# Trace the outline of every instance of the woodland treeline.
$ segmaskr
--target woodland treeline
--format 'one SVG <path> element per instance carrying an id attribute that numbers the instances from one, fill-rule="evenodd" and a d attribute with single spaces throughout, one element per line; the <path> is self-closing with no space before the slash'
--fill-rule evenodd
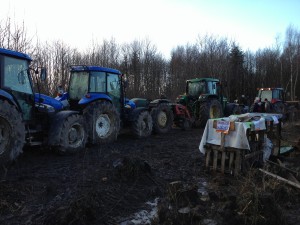
<path id="1" fill-rule="evenodd" d="M 42 92 L 51 96 L 55 96 L 58 85 L 62 85 L 66 90 L 68 85 L 70 65 L 96 65 L 115 68 L 127 75 L 129 82 L 127 93 L 128 98 L 139 97 L 145 97 L 151 99 L 164 95 L 173 100 L 180 94 L 184 93 L 186 80 L 198 77 L 211 77 L 218 78 L 223 82 L 225 95 L 232 101 L 243 95 L 248 96 L 251 100 L 255 97 L 258 87 L 284 87 L 287 100 L 296 100 L 300 95 L 299 81 L 300 53 L 300 31 L 291 25 L 286 30 L 283 40 L 274 40 L 275 44 L 255 52 L 245 51 L 239 47 L 238 43 L 225 38 L 208 35 L 199 35 L 195 43 L 177 46 L 170 53 L 170 58 L 166 59 L 150 40 L 134 40 L 129 43 L 118 44 L 115 39 L 105 40 L 100 43 L 92 42 L 88 49 L 81 51 L 60 40 L 50 42 L 41 42 L 37 37 L 28 35 L 25 24 L 16 25 L 8 19 L 0 23 L 0 47 L 28 53 L 34 60 L 33 64 L 47 68 L 48 78 L 40 87 Z"/>

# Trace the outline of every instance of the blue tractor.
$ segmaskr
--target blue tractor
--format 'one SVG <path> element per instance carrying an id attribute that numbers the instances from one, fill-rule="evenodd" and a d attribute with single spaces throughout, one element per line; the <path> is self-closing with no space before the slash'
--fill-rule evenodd
<path id="1" fill-rule="evenodd" d="M 158 116 L 157 107 L 155 111 L 153 106 L 136 104 L 134 101 L 126 98 L 126 87 L 127 82 L 124 75 L 119 70 L 97 66 L 87 66 L 79 65 L 77 66 L 71 66 L 68 92 L 59 91 L 59 96 L 56 98 L 61 101 L 68 99 L 70 109 L 80 111 L 83 115 L 88 128 L 88 132 L 89 142 L 93 144 L 109 143 L 117 139 L 121 127 L 126 128 L 130 128 L 133 135 L 138 138 L 146 137 L 151 135 L 155 123 L 152 116 L 154 111 Z"/>
<path id="2" fill-rule="evenodd" d="M 83 118 L 78 111 L 66 110 L 62 102 L 40 93 L 34 93 L 33 76 L 40 74 L 40 80 L 46 79 L 46 70 L 43 68 L 34 69 L 30 66 L 32 59 L 26 54 L 6 49 L 0 48 L 0 165 L 3 165 L 16 159 L 22 151 L 24 144 L 31 146 L 36 145 L 45 145 L 50 146 L 62 154 L 75 152 L 84 147 L 86 142 L 87 137 Z M 39 87 L 38 81 L 35 88 Z"/>

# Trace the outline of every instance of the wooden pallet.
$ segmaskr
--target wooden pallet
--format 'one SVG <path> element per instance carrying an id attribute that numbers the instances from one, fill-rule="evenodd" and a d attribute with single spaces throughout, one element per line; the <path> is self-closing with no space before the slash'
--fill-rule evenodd
<path id="1" fill-rule="evenodd" d="M 221 141 L 220 145 L 207 144 L 205 145 L 206 151 L 205 155 L 206 161 L 206 168 L 210 168 L 214 171 L 219 171 L 224 174 L 226 172 L 227 172 L 236 176 L 240 174 L 243 170 L 247 170 L 247 168 L 251 165 L 253 161 L 263 161 L 263 156 L 262 145 L 266 131 L 256 131 L 254 132 L 248 132 L 247 135 L 251 149 L 251 150 L 231 148 L 225 147 L 225 139 L 226 133 L 221 132 Z M 235 130 L 234 122 L 230 122 L 229 132 Z M 216 128 L 216 122 L 214 121 L 213 127 Z"/>
<path id="2" fill-rule="evenodd" d="M 207 145 L 206 148 L 205 158 L 205 162 L 206 168 L 210 169 L 214 171 L 219 171 L 224 174 L 224 173 L 228 173 L 235 176 L 239 175 L 242 171 L 246 171 L 251 165 L 255 161 L 262 161 L 263 155 L 263 151 L 261 150 L 250 152 L 244 149 L 226 148 L 223 150 L 220 149 L 220 146 L 214 145 Z"/>
<path id="3" fill-rule="evenodd" d="M 248 129 L 246 133 L 250 148 L 250 150 L 225 147 L 225 137 L 228 132 L 235 130 L 235 122 L 230 122 L 229 129 L 225 132 L 221 131 L 221 140 L 220 145 L 206 144 L 205 147 L 206 151 L 205 155 L 206 161 L 206 168 L 210 168 L 214 171 L 219 171 L 223 173 L 227 172 L 236 176 L 240 174 L 242 171 L 246 171 L 254 162 L 263 162 L 263 148 L 264 138 L 267 137 L 271 140 L 274 146 L 273 150 L 271 154 L 276 156 L 279 154 L 279 150 L 281 137 L 281 118 L 278 124 L 274 124 L 273 121 L 266 121 L 266 130 L 256 130 Z M 213 128 L 217 129 L 217 121 L 213 121 Z"/>

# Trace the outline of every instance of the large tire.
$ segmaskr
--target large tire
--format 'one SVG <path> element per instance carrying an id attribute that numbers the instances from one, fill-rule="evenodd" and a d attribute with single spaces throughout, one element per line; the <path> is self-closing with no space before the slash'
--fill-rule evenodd
<path id="1" fill-rule="evenodd" d="M 86 134 L 83 116 L 78 114 L 73 114 L 69 116 L 63 121 L 59 142 L 57 148 L 58 152 L 63 155 L 69 154 L 73 154 L 84 148 L 86 143 L 87 138 L 87 134 Z"/>
<path id="2" fill-rule="evenodd" d="M 199 116 L 198 120 L 200 125 L 200 127 L 205 127 L 206 123 L 208 119 L 219 118 L 223 116 L 223 112 L 222 107 L 219 101 L 215 99 L 211 99 L 213 100 L 207 100 L 206 102 L 202 102 L 200 105 Z"/>
<path id="3" fill-rule="evenodd" d="M 160 134 L 161 133 L 166 133 L 171 130 L 173 123 L 174 116 L 172 111 L 168 104 L 164 103 L 162 103 L 155 107 L 151 110 L 151 115 L 153 122 L 153 129 L 154 133 Z"/>
<path id="4" fill-rule="evenodd" d="M 149 112 L 147 111 L 141 111 L 132 123 L 131 127 L 132 133 L 136 138 L 142 138 L 150 136 L 152 132 L 153 124 L 152 118 Z"/>
<path id="5" fill-rule="evenodd" d="M 280 101 L 275 103 L 272 105 L 272 109 L 271 112 L 279 114 L 282 114 L 282 121 L 285 122 L 287 121 L 287 109 L 284 103 Z"/>
<path id="6" fill-rule="evenodd" d="M 295 108 L 297 107 L 291 106 L 287 109 L 287 119 L 288 121 L 293 123 L 294 122 L 298 120 L 299 119 L 298 116 L 298 110 Z"/>
<path id="7" fill-rule="evenodd" d="M 227 103 L 224 114 L 225 114 L 225 116 L 236 115 L 242 114 L 243 108 L 242 110 L 242 106 L 239 105 L 234 103 Z"/>
<path id="8" fill-rule="evenodd" d="M 84 111 L 84 115 L 88 130 L 89 142 L 93 144 L 97 144 L 110 143 L 116 140 L 120 130 L 120 116 L 115 106 L 109 102 L 103 101 L 97 101 L 91 103 Z"/>
<path id="9" fill-rule="evenodd" d="M 187 118 L 183 118 L 181 124 L 180 123 L 180 128 L 185 131 L 188 130 L 190 130 L 192 128 L 192 124 L 193 124 L 191 120 Z"/>
<path id="10" fill-rule="evenodd" d="M 279 102 L 274 103 L 272 107 L 273 110 L 271 110 L 275 113 L 277 113 L 285 115 L 287 110 L 286 109 L 286 105 L 285 107 L 284 103 L 279 101 Z"/>
<path id="11" fill-rule="evenodd" d="M 22 121 L 22 117 L 20 112 L 16 108 L 16 107 L 10 104 L 6 101 L 0 100 L 0 157 L 0 165 L 4 165 L 9 163 L 17 158 L 22 151 L 25 141 L 25 127 Z"/>
<path id="12" fill-rule="evenodd" d="M 243 111 L 242 106 L 236 105 L 234 105 L 232 110 L 231 115 L 238 115 L 242 114 Z"/>

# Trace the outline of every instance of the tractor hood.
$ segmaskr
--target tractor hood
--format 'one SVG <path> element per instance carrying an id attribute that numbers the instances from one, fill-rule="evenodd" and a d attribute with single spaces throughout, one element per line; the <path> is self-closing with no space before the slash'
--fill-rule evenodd
<path id="1" fill-rule="evenodd" d="M 46 95 L 38 93 L 35 93 L 35 103 L 39 103 L 52 106 L 56 111 L 58 110 L 62 110 L 64 108 L 64 104 L 60 101 L 56 99 Z"/>

